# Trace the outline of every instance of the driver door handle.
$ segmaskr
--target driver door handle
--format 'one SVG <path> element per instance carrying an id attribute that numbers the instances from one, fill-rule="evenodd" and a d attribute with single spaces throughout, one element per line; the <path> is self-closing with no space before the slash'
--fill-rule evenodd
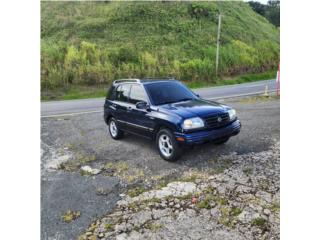
<path id="1" fill-rule="evenodd" d="M 116 104 L 111 104 L 110 108 L 114 109 L 115 111 L 117 107 L 117 105 Z"/>

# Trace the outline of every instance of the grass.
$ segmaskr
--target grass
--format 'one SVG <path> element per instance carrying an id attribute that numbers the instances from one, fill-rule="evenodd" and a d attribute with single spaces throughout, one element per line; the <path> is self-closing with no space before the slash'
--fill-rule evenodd
<path id="1" fill-rule="evenodd" d="M 61 163 L 58 168 L 60 170 L 70 171 L 69 172 L 75 171 L 83 165 L 96 160 L 96 156 L 92 154 L 87 155 L 89 154 L 76 153 L 74 159 L 71 160 L 66 162 Z M 88 175 L 87 172 L 83 171 L 81 171 L 81 174 L 84 175 Z"/>
<path id="2" fill-rule="evenodd" d="M 155 189 L 160 190 L 158 189 L 162 189 L 162 188 L 167 186 L 168 182 L 168 180 L 162 179 L 155 181 Z"/>
<path id="3" fill-rule="evenodd" d="M 195 89 L 200 88 L 217 86 L 230 85 L 238 84 L 262 80 L 275 79 L 276 75 L 276 71 L 268 71 L 263 73 L 245 74 L 235 76 L 226 78 L 227 77 L 221 78 L 214 82 L 196 81 L 192 82 L 187 82 L 186 85 L 190 88 Z"/>
<path id="4" fill-rule="evenodd" d="M 200 201 L 197 205 L 198 208 L 203 209 L 211 209 L 211 206 L 210 201 L 213 199 L 209 196 L 206 196 L 204 200 Z"/>
<path id="5" fill-rule="evenodd" d="M 195 195 L 197 194 L 187 193 L 189 194 L 177 197 L 178 199 L 183 200 L 191 200 L 194 195 Z"/>
<path id="6" fill-rule="evenodd" d="M 129 165 L 125 162 L 120 162 L 114 163 L 110 162 L 105 165 L 106 170 L 107 169 L 114 169 L 120 174 L 124 173 L 125 172 L 129 169 Z"/>
<path id="7" fill-rule="evenodd" d="M 217 200 L 218 203 L 223 206 L 228 204 L 228 200 L 227 199 L 222 197 L 218 197 Z"/>
<path id="8" fill-rule="evenodd" d="M 163 225 L 159 223 L 155 223 L 149 222 L 143 226 L 147 229 L 151 230 L 152 232 L 156 232 L 162 228 L 163 228 Z"/>
<path id="9" fill-rule="evenodd" d="M 141 194 L 147 190 L 147 189 L 142 186 L 140 186 L 129 190 L 127 193 L 127 195 L 128 195 L 132 198 L 137 196 Z"/>
<path id="10" fill-rule="evenodd" d="M 139 168 L 131 167 L 125 162 L 121 161 L 114 163 L 110 162 L 106 164 L 105 165 L 105 169 L 108 170 L 112 170 L 111 176 L 115 176 L 127 182 L 128 183 L 132 183 L 139 179 L 143 179 L 145 175 L 143 170 Z M 107 175 L 110 175 L 108 172 Z"/>
<path id="11" fill-rule="evenodd" d="M 267 220 L 263 218 L 256 218 L 251 221 L 251 225 L 254 226 L 261 228 L 265 228 L 267 224 Z"/>
<path id="12" fill-rule="evenodd" d="M 229 166 L 218 166 L 213 169 L 211 169 L 210 174 L 214 175 L 215 174 L 220 174 L 224 172 L 228 167 Z"/>
<path id="13" fill-rule="evenodd" d="M 259 102 L 263 102 L 267 101 L 278 100 L 280 99 L 280 96 L 274 95 L 273 94 L 269 92 L 267 96 L 264 95 L 250 96 L 242 98 L 241 99 L 240 101 L 241 103 L 252 104 Z"/>
<path id="14" fill-rule="evenodd" d="M 178 179 L 176 180 L 187 182 L 196 182 L 198 180 L 202 181 L 201 180 L 209 178 L 208 177 L 208 173 L 207 171 L 203 171 L 194 169 L 190 169 L 189 171 L 183 173 L 183 175 Z"/>
<path id="15" fill-rule="evenodd" d="M 237 207 L 233 207 L 231 210 L 230 215 L 233 216 L 237 216 L 243 211 L 241 209 Z"/>
<path id="16" fill-rule="evenodd" d="M 105 231 L 110 232 L 114 230 L 114 226 L 112 225 L 113 224 L 107 223 L 104 225 Z"/>
<path id="17" fill-rule="evenodd" d="M 79 99 L 94 98 L 105 97 L 108 86 L 106 85 L 102 85 L 98 86 L 71 86 L 70 88 L 58 89 L 48 90 L 42 89 L 41 92 L 41 100 L 43 101 L 58 100 L 68 100 Z"/>
<path id="18" fill-rule="evenodd" d="M 198 202 L 196 206 L 200 209 L 210 209 L 218 205 L 222 207 L 226 207 L 229 203 L 227 199 L 224 197 L 218 194 L 218 193 L 214 187 L 209 187 L 205 189 L 202 192 L 204 198 L 200 201 Z M 231 211 L 231 216 L 235 216 L 241 213 L 241 211 L 240 209 L 236 208 L 233 208 L 229 211 Z"/>
<path id="19" fill-rule="evenodd" d="M 221 215 L 219 219 L 219 223 L 220 223 L 228 227 L 229 227 L 233 228 L 237 222 L 236 216 L 237 217 L 242 211 L 240 208 L 236 207 L 230 207 L 232 208 L 225 206 L 220 207 Z"/>
<path id="20" fill-rule="evenodd" d="M 271 211 L 275 213 L 279 213 L 280 211 L 280 204 L 277 202 L 273 202 L 271 206 Z"/>
<path id="21" fill-rule="evenodd" d="M 80 217 L 81 214 L 80 211 L 75 211 L 69 210 L 63 214 L 62 215 L 61 217 L 64 222 L 69 223 Z"/>
<path id="22" fill-rule="evenodd" d="M 83 176 L 91 176 L 94 175 L 90 172 L 86 171 L 82 169 L 80 171 L 80 175 Z"/>
<path id="23" fill-rule="evenodd" d="M 101 85 L 99 86 L 72 86 L 66 89 L 44 90 L 41 91 L 41 101 L 62 100 L 69 100 L 106 97 L 107 90 L 109 85 Z M 215 82 L 200 81 L 186 82 L 185 83 L 188 87 L 193 89 L 218 86 L 239 84 L 242 83 L 275 78 L 275 71 L 269 71 L 269 72 L 254 74 L 245 74 L 237 76 L 227 78 L 223 78 L 219 79 Z"/>
<path id="24" fill-rule="evenodd" d="M 181 181 L 188 182 L 195 182 L 198 178 L 199 180 L 199 176 L 196 174 L 190 174 L 192 175 L 184 176 L 181 178 Z"/>

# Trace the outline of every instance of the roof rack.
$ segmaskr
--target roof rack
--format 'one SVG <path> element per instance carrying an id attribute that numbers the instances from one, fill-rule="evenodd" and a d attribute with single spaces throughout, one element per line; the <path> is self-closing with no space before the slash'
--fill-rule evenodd
<path id="1" fill-rule="evenodd" d="M 173 80 L 176 78 L 172 77 L 145 77 L 140 80 L 161 80 L 165 79 L 169 80 Z"/>
<path id="2" fill-rule="evenodd" d="M 112 83 L 115 84 L 116 84 L 124 82 L 140 82 L 140 79 L 120 79 L 116 80 Z"/>

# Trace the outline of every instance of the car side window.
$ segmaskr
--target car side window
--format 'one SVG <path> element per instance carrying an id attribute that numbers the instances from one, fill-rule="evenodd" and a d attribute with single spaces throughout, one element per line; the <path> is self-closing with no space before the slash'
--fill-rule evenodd
<path id="1" fill-rule="evenodd" d="M 107 99 L 111 100 L 115 100 L 116 96 L 116 88 L 113 86 L 111 86 L 108 92 Z"/>
<path id="2" fill-rule="evenodd" d="M 145 101 L 143 102 L 148 102 L 146 94 L 142 86 L 141 86 L 137 84 L 133 84 L 131 88 L 130 97 L 130 103 L 136 104 L 138 102 Z"/>
<path id="3" fill-rule="evenodd" d="M 116 96 L 115 100 L 123 102 L 127 102 L 129 101 L 129 97 L 130 89 L 131 85 L 127 84 L 122 85 L 118 86 L 118 87 L 116 91 Z"/>

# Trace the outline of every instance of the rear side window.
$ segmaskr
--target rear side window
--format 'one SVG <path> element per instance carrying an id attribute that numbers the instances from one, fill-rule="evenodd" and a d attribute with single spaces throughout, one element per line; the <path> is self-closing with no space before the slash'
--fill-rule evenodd
<path id="1" fill-rule="evenodd" d="M 133 84 L 131 88 L 130 97 L 130 103 L 137 104 L 135 103 L 143 101 L 148 103 L 146 94 L 142 86 L 141 86 L 137 84 Z"/>
<path id="2" fill-rule="evenodd" d="M 109 90 L 107 95 L 107 99 L 112 100 L 114 100 L 116 95 L 116 90 L 114 86 L 111 86 Z"/>
<path id="3" fill-rule="evenodd" d="M 128 102 L 129 100 L 130 87 L 132 87 L 128 84 L 123 84 L 125 85 L 121 85 L 117 87 L 116 93 L 115 100 L 123 102 Z"/>

